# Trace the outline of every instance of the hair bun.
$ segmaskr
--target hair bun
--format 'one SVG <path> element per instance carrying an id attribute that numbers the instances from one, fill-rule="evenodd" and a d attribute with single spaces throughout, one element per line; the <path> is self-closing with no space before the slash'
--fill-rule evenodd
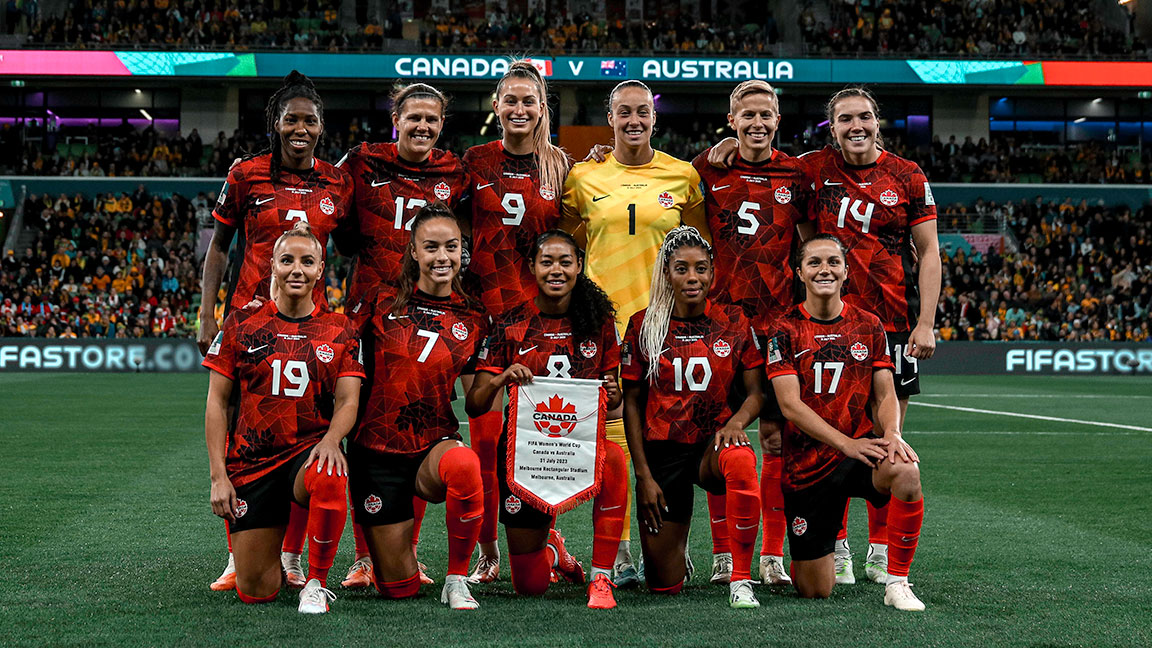
<path id="1" fill-rule="evenodd" d="M 293 69 L 289 74 L 284 77 L 283 82 L 283 86 L 296 85 L 304 85 L 310 88 L 314 88 L 314 83 L 310 78 L 297 70 Z"/>

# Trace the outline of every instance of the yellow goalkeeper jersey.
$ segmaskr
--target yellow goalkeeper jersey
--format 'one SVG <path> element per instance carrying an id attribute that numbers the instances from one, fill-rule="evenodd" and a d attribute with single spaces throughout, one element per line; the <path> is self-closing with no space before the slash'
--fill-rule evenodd
<path id="1" fill-rule="evenodd" d="M 591 161 L 575 164 L 565 182 L 561 228 L 573 233 L 585 245 L 587 275 L 605 290 L 617 307 L 617 327 L 621 336 L 631 315 L 648 306 L 652 271 L 665 236 L 671 229 L 682 224 L 694 226 L 710 241 L 705 216 L 699 175 L 692 165 L 657 150 L 652 160 L 644 165 L 630 166 L 621 164 L 611 154 L 603 164 Z"/>

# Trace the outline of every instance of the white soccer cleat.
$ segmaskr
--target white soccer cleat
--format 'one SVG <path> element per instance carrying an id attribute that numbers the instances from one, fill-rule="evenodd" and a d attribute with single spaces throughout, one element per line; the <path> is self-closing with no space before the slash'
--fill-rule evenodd
<path id="1" fill-rule="evenodd" d="M 751 580 L 740 580 L 730 583 L 730 607 L 736 609 L 749 609 L 761 607 L 754 594 Z"/>
<path id="2" fill-rule="evenodd" d="M 835 547 L 834 555 L 835 577 L 836 584 L 843 584 L 848 585 L 855 584 L 854 567 L 849 547 L 846 540 L 837 540 Z"/>
<path id="3" fill-rule="evenodd" d="M 884 584 L 888 583 L 889 575 L 887 570 L 888 558 L 886 545 L 880 545 L 870 544 L 865 564 L 865 571 L 867 578 L 877 583 Z"/>
<path id="4" fill-rule="evenodd" d="M 336 597 L 333 592 L 323 587 L 318 579 L 312 579 L 307 581 L 299 596 L 299 601 L 298 611 L 303 614 L 323 614 L 329 612 L 329 602 L 334 601 Z"/>
<path id="5" fill-rule="evenodd" d="M 710 579 L 710 583 L 715 584 L 729 584 L 731 580 L 733 565 L 732 557 L 731 553 L 718 553 L 713 555 L 712 574 Z"/>
<path id="6" fill-rule="evenodd" d="M 685 552 L 685 557 L 686 569 L 684 583 L 687 584 L 692 578 L 695 572 L 695 568 L 689 552 L 686 545 Z M 643 571 L 643 561 L 641 564 L 641 568 Z"/>
<path id="7" fill-rule="evenodd" d="M 912 592 L 912 585 L 905 579 L 898 579 L 886 584 L 884 602 L 886 606 L 891 606 L 903 611 L 925 611 L 925 604 Z"/>
<path id="8" fill-rule="evenodd" d="M 478 602 L 474 599 L 469 590 L 466 577 L 458 574 L 446 575 L 440 601 L 455 610 L 470 610 L 479 608 Z"/>
<path id="9" fill-rule="evenodd" d="M 307 581 L 301 565 L 301 555 L 295 553 L 281 552 L 281 563 L 287 585 L 292 588 L 301 588 L 305 586 Z"/>
<path id="10" fill-rule="evenodd" d="M 759 565 L 760 569 L 761 582 L 766 585 L 790 585 L 792 581 L 788 573 L 784 567 L 782 556 L 769 556 L 765 555 L 760 557 Z"/>

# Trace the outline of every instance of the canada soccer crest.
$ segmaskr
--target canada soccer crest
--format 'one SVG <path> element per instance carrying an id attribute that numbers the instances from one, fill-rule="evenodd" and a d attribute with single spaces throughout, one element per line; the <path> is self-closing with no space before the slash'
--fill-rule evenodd
<path id="1" fill-rule="evenodd" d="M 469 332 L 466 326 L 462 322 L 457 322 L 452 327 L 452 333 L 455 338 L 462 341 L 466 340 L 468 338 Z"/>
<path id="2" fill-rule="evenodd" d="M 504 503 L 505 510 L 510 514 L 516 514 L 522 509 L 522 503 L 520 499 L 514 495 L 509 495 L 506 499 Z"/>
<path id="3" fill-rule="evenodd" d="M 673 197 L 669 192 L 665 191 L 658 195 L 658 202 L 661 206 L 665 208 L 670 208 L 674 206 L 675 201 Z"/>
<path id="4" fill-rule="evenodd" d="M 786 204 L 790 202 L 792 198 L 792 195 L 790 191 L 787 187 L 780 187 L 775 190 L 774 195 L 776 201 L 781 204 Z"/>
<path id="5" fill-rule="evenodd" d="M 850 349 L 850 353 L 853 358 L 858 361 L 864 361 L 868 355 L 868 349 L 862 342 L 855 342 Z"/>
<path id="6" fill-rule="evenodd" d="M 722 339 L 719 339 L 713 344 L 712 349 L 716 355 L 721 358 L 725 358 L 729 356 L 731 352 L 731 347 L 727 342 Z"/>
<path id="7" fill-rule="evenodd" d="M 804 534 L 809 526 L 805 518 L 795 517 L 791 523 L 791 527 L 793 534 L 800 536 Z"/>
<path id="8" fill-rule="evenodd" d="M 334 350 L 327 344 L 322 344 L 315 350 L 317 358 L 322 362 L 326 364 L 331 362 L 334 357 Z"/>
<path id="9" fill-rule="evenodd" d="M 893 189 L 889 189 L 881 193 L 879 198 L 881 203 L 890 207 L 896 205 L 899 199 L 898 195 Z"/>
<path id="10" fill-rule="evenodd" d="M 444 182 L 439 182 L 434 188 L 434 195 L 440 200 L 445 201 L 449 199 L 451 195 L 451 188 Z"/>
<path id="11" fill-rule="evenodd" d="M 238 498 L 236 506 L 236 518 L 243 517 L 248 511 L 248 505 L 246 501 Z"/>
<path id="12" fill-rule="evenodd" d="M 335 210 L 335 206 L 331 198 L 326 196 L 320 201 L 319 205 L 322 212 L 326 215 L 332 215 Z"/>
<path id="13" fill-rule="evenodd" d="M 550 185 L 542 185 L 539 190 L 539 195 L 544 199 L 550 201 L 554 200 L 556 196 L 555 191 Z"/>
<path id="14" fill-rule="evenodd" d="M 573 431 L 578 421 L 575 406 L 563 400 L 557 393 L 544 402 L 536 405 L 533 415 L 533 419 L 536 429 L 550 438 L 558 438 L 566 436 Z"/>
<path id="15" fill-rule="evenodd" d="M 596 355 L 598 348 L 596 344 L 591 340 L 586 340 L 580 344 L 580 353 L 586 358 L 592 358 Z"/>
<path id="16" fill-rule="evenodd" d="M 374 494 L 372 494 L 366 498 L 363 504 L 364 510 L 370 514 L 377 514 L 382 508 L 382 501 L 380 497 Z"/>

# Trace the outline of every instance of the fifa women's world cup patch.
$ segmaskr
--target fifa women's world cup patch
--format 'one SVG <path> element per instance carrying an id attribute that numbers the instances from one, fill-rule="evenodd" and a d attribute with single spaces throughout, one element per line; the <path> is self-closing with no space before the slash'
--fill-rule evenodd
<path id="1" fill-rule="evenodd" d="M 509 488 L 516 497 L 549 514 L 560 514 L 598 495 L 604 460 L 606 437 L 605 427 L 607 396 L 599 380 L 535 377 L 532 383 L 513 385 L 509 390 L 509 405 L 507 469 Z"/>

